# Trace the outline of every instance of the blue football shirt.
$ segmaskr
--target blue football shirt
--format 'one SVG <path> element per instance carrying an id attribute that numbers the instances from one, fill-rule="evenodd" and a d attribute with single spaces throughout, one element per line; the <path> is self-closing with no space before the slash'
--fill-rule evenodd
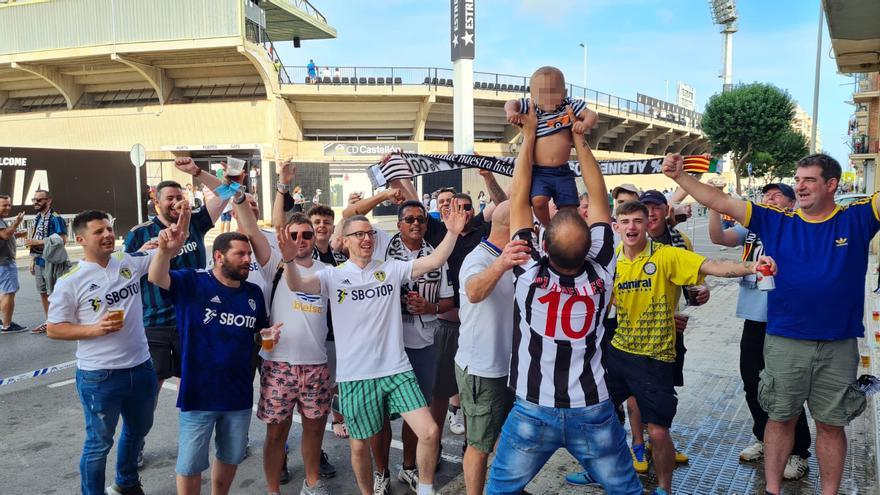
<path id="1" fill-rule="evenodd" d="M 204 243 L 204 236 L 214 226 L 207 208 L 203 207 L 193 210 L 189 228 L 189 235 L 179 253 L 171 261 L 171 269 L 197 268 L 206 268 L 206 253 Z M 147 281 L 147 276 L 143 276 L 141 280 L 142 298 L 144 312 L 143 319 L 145 328 L 164 326 L 175 326 L 175 313 L 173 305 L 160 295 L 160 289 Z M 139 248 L 153 238 L 158 237 L 160 231 L 167 227 L 156 217 L 152 217 L 149 221 L 136 226 L 130 230 L 126 237 L 124 250 L 128 253 L 136 252 Z"/>
<path id="2" fill-rule="evenodd" d="M 864 293 L 870 241 L 880 228 L 880 221 L 875 206 L 876 193 L 870 198 L 855 202 L 846 207 L 838 207 L 823 221 L 806 220 L 799 210 L 787 212 L 769 205 L 749 203 L 744 226 L 759 236 L 764 246 L 764 253 L 776 260 L 779 270 L 775 277 L 776 289 L 768 292 L 767 334 L 797 339 L 831 341 L 863 336 Z"/>
<path id="3" fill-rule="evenodd" d="M 250 409 L 253 403 L 253 376 L 252 353 L 255 345 L 254 334 L 269 325 L 262 290 L 255 284 L 244 282 L 236 289 L 221 284 L 210 271 L 189 269 L 170 270 L 171 284 L 168 291 L 160 291 L 175 307 L 181 342 L 181 376 L 177 404 L 181 410 L 226 411 Z"/>

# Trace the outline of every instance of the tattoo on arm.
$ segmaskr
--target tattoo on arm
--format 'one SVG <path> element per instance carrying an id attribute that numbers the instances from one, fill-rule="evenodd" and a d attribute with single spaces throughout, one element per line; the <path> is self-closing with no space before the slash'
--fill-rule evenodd
<path id="1" fill-rule="evenodd" d="M 496 180 L 492 180 L 488 187 L 490 199 L 497 205 L 504 201 L 508 199 L 507 195 L 503 189 L 500 185 Z"/>

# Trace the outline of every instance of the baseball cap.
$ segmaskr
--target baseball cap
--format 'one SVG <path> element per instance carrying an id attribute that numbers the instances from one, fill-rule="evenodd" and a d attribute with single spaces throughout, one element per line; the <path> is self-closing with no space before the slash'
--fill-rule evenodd
<path id="1" fill-rule="evenodd" d="M 772 183 L 765 185 L 762 189 L 762 194 L 766 192 L 771 189 L 777 189 L 784 195 L 790 199 L 794 201 L 796 198 L 795 193 L 792 187 L 786 184 L 782 183 Z"/>
<path id="2" fill-rule="evenodd" d="M 659 191 L 655 190 L 649 190 L 643 193 L 642 193 L 639 199 L 642 203 L 647 204 L 668 205 L 668 202 L 664 194 Z"/>
<path id="3" fill-rule="evenodd" d="M 624 191 L 636 194 L 640 194 L 640 190 L 634 185 L 629 183 L 625 183 L 617 186 L 612 189 L 612 198 L 616 198 L 618 194 L 622 191 Z"/>

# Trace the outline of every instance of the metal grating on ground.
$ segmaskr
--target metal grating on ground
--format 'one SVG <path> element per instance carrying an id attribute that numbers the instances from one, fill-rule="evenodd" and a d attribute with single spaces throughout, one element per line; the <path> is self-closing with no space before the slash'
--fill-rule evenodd
<path id="1" fill-rule="evenodd" d="M 754 441 L 751 430 L 751 417 L 745 402 L 739 371 L 739 344 L 742 322 L 732 317 L 731 301 L 736 300 L 736 282 L 720 281 L 713 284 L 712 297 L 705 307 L 690 311 L 691 322 L 686 333 L 685 386 L 679 389 L 679 405 L 672 432 L 676 447 L 689 455 L 690 463 L 677 468 L 673 477 L 673 492 L 677 495 L 764 495 L 763 463 L 747 464 L 738 462 L 739 452 Z M 880 411 L 869 400 L 869 408 L 847 428 L 848 452 L 840 495 L 880 495 L 877 484 L 874 421 L 875 416 L 880 417 Z M 566 485 L 563 479 L 565 473 L 579 470 L 579 466 L 567 452 L 559 451 L 526 490 L 533 494 L 602 494 L 604 490 Z M 818 495 L 820 491 L 818 466 L 815 457 L 815 429 L 810 420 L 813 434 L 812 456 L 809 460 L 810 472 L 802 480 L 785 482 L 783 489 L 786 495 Z M 657 485 L 652 466 L 648 476 L 641 476 L 647 494 Z"/>

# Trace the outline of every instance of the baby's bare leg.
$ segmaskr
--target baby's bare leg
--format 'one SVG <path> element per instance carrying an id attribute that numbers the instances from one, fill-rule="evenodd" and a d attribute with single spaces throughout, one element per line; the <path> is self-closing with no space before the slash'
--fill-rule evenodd
<path id="1" fill-rule="evenodd" d="M 533 196 L 531 199 L 532 207 L 535 215 L 544 227 L 548 226 L 550 222 L 549 199 L 547 196 Z"/>

